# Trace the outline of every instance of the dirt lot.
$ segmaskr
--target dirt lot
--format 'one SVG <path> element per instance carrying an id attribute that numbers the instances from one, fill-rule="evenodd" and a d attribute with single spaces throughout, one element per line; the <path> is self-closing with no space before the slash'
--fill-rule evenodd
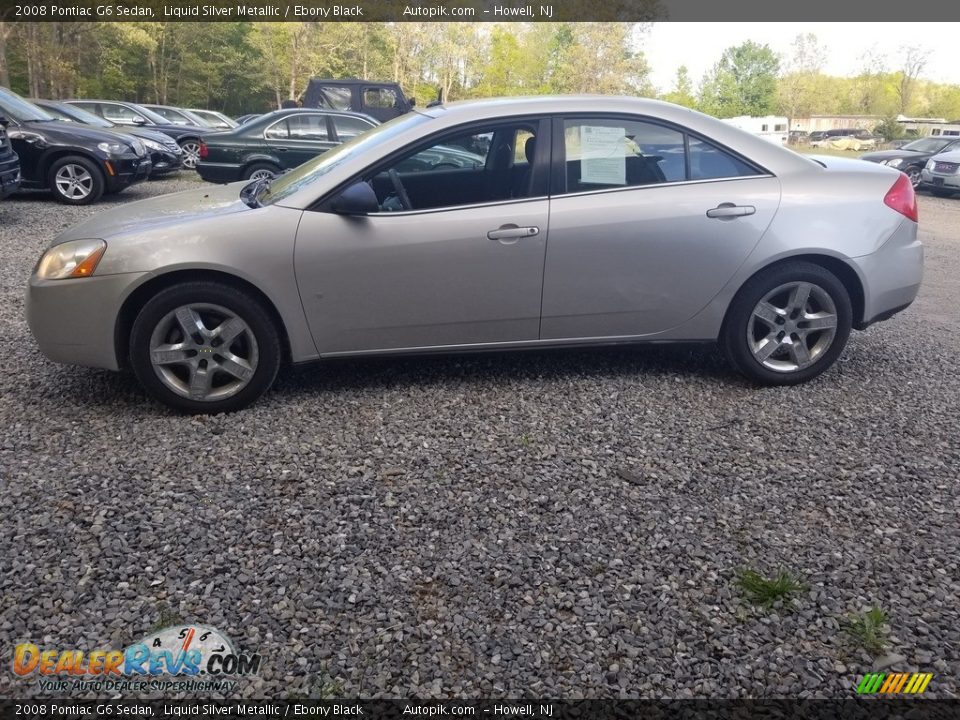
<path id="1" fill-rule="evenodd" d="M 190 186 L 180 179 L 141 185 L 96 208 L 64 208 L 43 197 L 0 201 L 0 350 L 4 372 L 0 378 L 0 647 L 26 642 L 64 649 L 120 648 L 160 625 L 190 621 L 218 627 L 241 649 L 264 656 L 259 677 L 240 679 L 232 695 L 545 697 L 850 696 L 863 673 L 881 665 L 935 673 L 927 695 L 956 696 L 960 689 L 960 531 L 957 471 L 960 459 L 960 200 L 919 199 L 928 271 L 920 298 L 907 312 L 853 336 L 838 366 L 807 386 L 758 390 L 734 376 L 713 348 L 664 347 L 335 363 L 283 372 L 274 391 L 246 413 L 208 418 L 180 417 L 149 403 L 130 377 L 51 364 L 40 355 L 23 320 L 23 287 L 40 252 L 59 230 L 106 206 Z M 749 602 L 736 579 L 746 568 L 770 575 L 784 568 L 804 588 L 768 609 Z M 889 615 L 872 653 L 850 628 L 851 620 L 873 606 Z M 0 696 L 39 696 L 35 678 L 15 680 L 8 667 L 0 675 Z"/>

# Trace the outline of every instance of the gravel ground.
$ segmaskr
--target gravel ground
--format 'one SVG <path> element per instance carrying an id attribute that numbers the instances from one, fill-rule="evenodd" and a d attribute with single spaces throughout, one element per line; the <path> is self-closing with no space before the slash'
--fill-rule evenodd
<path id="1" fill-rule="evenodd" d="M 843 628 L 851 616 L 875 605 L 890 615 L 890 669 L 934 672 L 927 695 L 960 695 L 960 590 L 958 502 L 960 359 L 960 201 L 921 197 L 922 232 L 928 249 L 928 276 L 919 302 L 894 320 L 854 334 L 838 367 L 803 387 L 760 390 L 741 382 L 712 348 L 647 348 L 345 362 L 283 371 L 275 390 L 248 412 L 209 418 L 178 417 L 149 402 L 130 377 L 52 364 L 40 356 L 23 319 L 23 285 L 40 252 L 59 229 L 110 205 L 187 187 L 194 181 L 179 179 L 143 184 L 91 209 L 62 207 L 41 196 L 0 202 L 0 247 L 7 259 L 0 271 L 0 475 L 0 644 L 8 659 L 16 642 L 85 649 L 121 647 L 170 617 L 213 625 L 265 659 L 259 678 L 240 681 L 237 696 L 388 696 L 719 697 L 849 697 L 860 675 L 878 664 Z M 764 609 L 747 603 L 735 580 L 741 569 L 789 570 L 808 586 L 791 602 Z M 0 697 L 39 695 L 35 680 L 15 680 L 8 664 L 0 674 Z"/>

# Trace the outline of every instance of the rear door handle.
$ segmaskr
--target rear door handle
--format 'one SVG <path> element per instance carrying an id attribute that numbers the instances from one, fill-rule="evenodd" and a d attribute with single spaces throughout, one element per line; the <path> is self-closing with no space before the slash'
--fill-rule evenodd
<path id="1" fill-rule="evenodd" d="M 722 203 L 715 208 L 706 211 L 706 216 L 710 218 L 721 219 L 732 219 L 755 214 L 756 210 L 755 206 L 739 206 L 732 203 Z"/>
<path id="2" fill-rule="evenodd" d="M 491 230 L 487 234 L 488 239 L 493 240 L 507 240 L 512 239 L 514 240 L 522 238 L 535 236 L 539 234 L 539 228 L 535 226 L 520 227 L 514 224 L 506 224 L 495 230 Z"/>

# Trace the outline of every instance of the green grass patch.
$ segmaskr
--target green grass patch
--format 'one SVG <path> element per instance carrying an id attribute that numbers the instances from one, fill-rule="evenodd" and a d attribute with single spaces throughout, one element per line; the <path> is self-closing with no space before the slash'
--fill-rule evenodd
<path id="1" fill-rule="evenodd" d="M 887 648 L 889 631 L 888 624 L 889 618 L 886 612 L 880 608 L 874 607 L 856 616 L 849 621 L 845 629 L 847 633 L 860 645 L 872 655 L 876 656 L 882 654 Z"/>
<path id="2" fill-rule="evenodd" d="M 788 603 L 796 594 L 805 590 L 806 586 L 790 573 L 784 570 L 780 570 L 775 577 L 769 578 L 752 569 L 745 569 L 740 572 L 737 579 L 737 585 L 750 603 L 768 608 L 778 602 Z"/>

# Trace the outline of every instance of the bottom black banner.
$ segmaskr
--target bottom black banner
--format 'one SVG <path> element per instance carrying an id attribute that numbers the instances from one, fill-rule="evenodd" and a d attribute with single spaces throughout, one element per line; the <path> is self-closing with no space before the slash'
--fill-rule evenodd
<path id="1" fill-rule="evenodd" d="M 875 697 L 867 699 L 829 700 L 592 700 L 574 701 L 517 699 L 513 700 L 340 700 L 336 701 L 304 700 L 258 700 L 236 701 L 214 700 L 35 700 L 0 700 L 0 720 L 35 718 L 55 718 L 84 719 L 130 717 L 182 720 L 188 718 L 286 718 L 292 720 L 362 718 L 390 719 L 413 718 L 477 718 L 559 720 L 669 719 L 718 720 L 749 718 L 788 718 L 820 720 L 883 720 L 901 718 L 909 720 L 960 719 L 960 700 L 922 699 L 892 699 Z"/>

